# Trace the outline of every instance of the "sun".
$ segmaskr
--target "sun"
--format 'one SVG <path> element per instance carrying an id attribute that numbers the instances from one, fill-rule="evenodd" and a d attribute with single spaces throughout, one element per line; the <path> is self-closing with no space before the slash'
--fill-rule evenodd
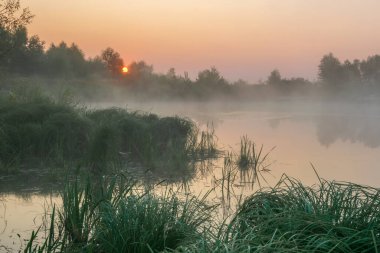
<path id="1" fill-rule="evenodd" d="M 122 73 L 126 74 L 126 72 L 127 74 L 129 70 L 128 69 L 125 65 L 122 69 Z"/>

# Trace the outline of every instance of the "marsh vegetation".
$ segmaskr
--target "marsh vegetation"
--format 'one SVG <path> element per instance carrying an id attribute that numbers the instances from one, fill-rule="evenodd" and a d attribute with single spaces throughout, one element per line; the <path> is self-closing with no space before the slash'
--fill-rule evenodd
<path id="1" fill-rule="evenodd" d="M 33 253 L 78 252 L 106 253 L 129 252 L 378 252 L 380 248 L 380 188 L 333 180 L 348 175 L 377 185 L 379 140 L 380 55 L 372 55 L 367 58 L 341 61 L 331 53 L 322 56 L 318 68 L 318 79 L 312 81 L 299 77 L 285 78 L 275 68 L 264 81 L 252 83 L 243 80 L 229 81 L 214 67 L 202 70 L 192 79 L 187 72 L 179 75 L 173 67 L 165 73 L 157 73 L 151 64 L 141 61 L 134 61 L 126 65 L 118 52 L 109 47 L 89 59 L 77 44 L 63 42 L 47 45 L 36 35 L 29 35 L 27 27 L 33 17 L 28 8 L 22 9 L 18 0 L 0 0 L 0 251 Z M 39 194 L 52 198 L 49 204 L 43 203 L 43 218 L 32 217 L 33 225 L 15 231 L 5 217 L 21 207 L 19 203 L 8 211 L 7 206 L 11 193 L 27 201 Z M 278 144 L 288 158 L 294 150 L 293 160 L 275 164 L 272 154 Z M 320 163 L 318 170 L 329 170 L 328 179 L 321 179 L 315 169 L 307 169 L 312 158 Z M 304 178 L 302 182 L 283 173 L 285 166 L 299 169 L 293 174 Z M 313 171 L 314 184 L 305 183 L 305 171 Z M 164 109 L 153 114 L 155 105 Z M 273 179 L 271 172 L 276 169 L 275 174 L 282 176 Z M 23 216 L 14 218 L 21 224 Z M 210 179 L 203 185 L 199 184 L 205 178 Z M 225 125 L 221 132 L 217 125 Z M 229 140 L 221 144 L 221 138 Z"/>
<path id="2" fill-rule="evenodd" d="M 275 187 L 262 188 L 244 200 L 233 214 L 230 219 L 218 220 L 216 215 L 217 205 L 208 202 L 207 195 L 197 197 L 168 189 L 159 192 L 148 189 L 132 180 L 124 177 L 115 177 L 104 179 L 94 187 L 91 181 L 75 181 L 68 184 L 62 194 L 63 207 L 54 207 L 50 213 L 50 225 L 46 228 L 47 236 L 40 242 L 36 240 L 41 228 L 33 232 L 24 252 L 156 252 L 266 252 L 270 251 L 301 252 L 377 252 L 380 243 L 378 210 L 380 206 L 378 189 L 360 185 L 319 179 L 319 184 L 312 186 L 305 186 L 299 181 L 284 175 Z"/>
<path id="3" fill-rule="evenodd" d="M 270 186 L 265 182 L 272 165 L 271 154 L 273 148 L 257 144 L 246 135 L 241 136 L 238 148 L 234 150 L 218 147 L 213 125 L 207 125 L 202 130 L 191 120 L 178 117 L 160 117 L 151 113 L 136 112 L 118 108 L 100 109 L 91 109 L 74 102 L 70 97 L 52 98 L 34 89 L 23 88 L 2 93 L 0 114 L 3 133 L 7 136 L 7 142 L 2 142 L 2 173 L 15 174 L 30 169 L 32 173 L 54 166 L 48 175 L 63 186 L 56 189 L 61 203 L 46 208 L 47 221 L 34 231 L 23 245 L 24 252 L 148 252 L 152 251 L 185 252 L 265 252 L 269 251 L 308 252 L 325 252 L 331 250 L 339 252 L 372 252 L 378 249 L 379 237 L 377 231 L 378 189 L 351 183 L 343 183 L 321 179 L 313 186 L 306 185 L 295 179 L 285 176 L 274 186 Z M 186 180 L 201 175 L 215 173 L 215 166 L 221 166 L 221 173 L 213 175 L 213 184 L 209 191 L 197 194 L 189 189 L 188 182 L 175 179 L 174 174 L 182 176 L 190 173 Z M 156 171 L 154 180 L 144 180 L 145 173 Z M 206 164 L 214 159 L 219 162 Z"/>
<path id="4" fill-rule="evenodd" d="M 191 160 L 214 156 L 218 153 L 212 128 L 201 132 L 191 120 L 175 117 L 159 117 L 155 114 L 138 112 L 131 112 L 126 109 L 117 108 L 99 109 L 89 109 L 74 103 L 68 99 L 59 102 L 25 87 L 25 89 L 13 91 L 3 94 L 0 98 L 0 125 L 1 131 L 0 158 L 1 170 L 10 172 L 18 168 L 28 168 L 48 166 L 63 167 L 83 167 L 95 173 L 101 173 L 114 166 L 121 166 L 121 163 L 134 162 L 146 168 L 171 167 L 175 169 L 184 169 Z"/>

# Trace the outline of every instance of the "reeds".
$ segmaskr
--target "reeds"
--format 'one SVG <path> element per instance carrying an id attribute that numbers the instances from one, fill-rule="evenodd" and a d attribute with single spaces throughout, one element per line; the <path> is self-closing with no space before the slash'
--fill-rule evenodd
<path id="1" fill-rule="evenodd" d="M 380 248 L 380 189 L 350 183 L 320 180 L 318 185 L 306 186 L 299 181 L 284 175 L 275 187 L 261 188 L 246 199 L 231 219 L 216 225 L 215 206 L 206 205 L 206 197 L 199 198 L 169 190 L 160 194 L 145 190 L 131 181 L 102 181 L 93 185 L 88 183 L 81 186 L 69 185 L 64 192 L 63 208 L 58 210 L 59 216 L 55 215 L 55 208 L 51 214 L 52 219 L 45 242 L 35 242 L 36 232 L 32 233 L 31 239 L 26 247 L 25 252 L 153 252 L 161 251 L 176 252 L 378 252 Z"/>
<path id="2" fill-rule="evenodd" d="M 38 93 L 30 98 L 27 94 L 14 92 L 11 97 L 3 95 L 0 99 L 0 165 L 5 171 L 12 167 L 26 166 L 34 167 L 42 164 L 63 167 L 76 167 L 80 165 L 90 168 L 94 172 L 101 174 L 107 169 L 123 162 L 137 162 L 146 168 L 173 167 L 178 170 L 186 168 L 189 161 L 214 154 L 216 150 L 213 132 L 202 132 L 199 140 L 197 129 L 192 121 L 176 117 L 167 117 L 161 118 L 153 114 L 130 112 L 125 109 L 114 108 L 99 110 L 91 110 L 79 107 L 69 102 L 57 102 Z"/>
<path id="3" fill-rule="evenodd" d="M 48 234 L 44 242 L 38 243 L 37 238 L 40 229 L 32 233 L 31 237 L 25 248 L 25 252 L 31 253 L 54 252 L 142 252 L 161 251 L 187 245 L 198 239 L 202 238 L 202 231 L 206 230 L 211 224 L 213 211 L 216 207 L 207 205 L 205 199 L 199 199 L 188 194 L 184 195 L 173 191 L 169 188 L 161 194 L 155 193 L 150 189 L 142 188 L 134 181 L 122 176 L 108 179 L 99 179 L 94 185 L 89 179 L 84 184 L 77 180 L 68 184 L 62 194 L 63 203 L 56 216 L 54 207 L 51 217 L 51 226 L 47 228 Z"/>
<path id="4" fill-rule="evenodd" d="M 51 216 L 50 219 L 50 225 L 48 229 L 48 234 L 46 238 L 43 243 L 39 244 L 37 241 L 37 237 L 40 231 L 41 227 L 41 226 L 36 230 L 38 231 L 32 231 L 32 232 L 31 236 L 24 249 L 24 253 L 40 253 L 63 252 L 63 247 L 65 244 L 66 238 L 62 237 L 59 235 L 57 236 L 55 232 L 55 226 L 56 210 L 55 205 L 52 210 Z M 60 237 L 60 240 L 56 239 Z"/>
<path id="5" fill-rule="evenodd" d="M 205 130 L 200 131 L 199 128 L 193 127 L 186 144 L 186 149 L 188 154 L 195 160 L 203 160 L 217 157 L 220 152 L 217 147 L 217 137 L 215 136 L 215 132 L 214 128 L 212 124 L 208 124 Z"/>
<path id="6" fill-rule="evenodd" d="M 252 186 L 256 183 L 261 187 L 261 183 L 260 179 L 266 180 L 262 173 L 266 173 L 270 171 L 269 167 L 270 165 L 268 158 L 269 154 L 273 151 L 274 147 L 268 152 L 264 153 L 262 144 L 259 149 L 255 146 L 257 145 L 245 135 L 241 137 L 240 146 L 240 151 L 237 156 L 236 163 L 241 172 L 241 177 L 243 181 L 247 182 L 251 182 Z"/>
<path id="7" fill-rule="evenodd" d="M 201 236 L 198 230 L 209 218 L 209 213 L 205 211 L 205 207 L 198 202 L 196 198 L 188 198 L 183 201 L 178 198 L 175 194 L 170 193 L 161 197 L 153 194 L 146 194 L 142 196 L 129 196 L 118 203 L 118 206 L 111 206 L 102 213 L 101 221 L 94 231 L 94 240 L 98 243 L 97 250 L 101 252 L 142 252 L 161 251 L 167 249 L 174 249 L 181 245 L 189 244 Z"/>
<path id="8" fill-rule="evenodd" d="M 380 217 L 379 213 L 380 207 L 380 190 L 351 183 L 342 183 L 320 179 L 320 184 L 313 187 L 303 185 L 300 181 L 284 176 L 274 188 L 262 189 L 247 199 L 238 211 L 231 224 L 231 228 L 228 232 L 228 238 L 242 243 L 245 248 L 251 247 L 252 251 L 261 252 L 273 251 L 282 252 L 377 252 L 380 248 Z"/>

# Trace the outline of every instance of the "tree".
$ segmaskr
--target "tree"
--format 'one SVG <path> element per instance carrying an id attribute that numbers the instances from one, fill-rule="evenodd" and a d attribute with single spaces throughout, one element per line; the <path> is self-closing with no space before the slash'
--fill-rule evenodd
<path id="1" fill-rule="evenodd" d="M 31 22 L 33 16 L 28 8 L 21 9 L 20 0 L 0 0 L 0 59 L 4 58 L 12 49 L 16 47 L 15 37 L 18 31 Z"/>
<path id="2" fill-rule="evenodd" d="M 148 65 L 147 63 L 143 61 L 138 61 L 140 62 L 133 62 L 129 65 L 128 70 L 129 68 L 128 74 L 126 77 L 127 82 L 131 82 L 140 85 L 144 86 L 149 85 L 150 82 L 153 78 L 153 67 L 152 65 Z"/>
<path id="3" fill-rule="evenodd" d="M 22 9 L 20 14 L 18 14 L 19 11 L 21 7 L 20 5 L 20 1 L 18 0 L 0 0 L 0 26 L 4 29 L 9 31 L 13 31 L 18 29 L 20 26 L 24 26 L 30 23 L 34 15 L 32 15 L 28 8 L 24 8 Z"/>
<path id="4" fill-rule="evenodd" d="M 236 87 L 242 87 L 244 88 L 248 86 L 249 84 L 248 82 L 242 79 L 239 79 L 233 83 L 233 86 Z"/>
<path id="5" fill-rule="evenodd" d="M 196 82 L 197 84 L 212 88 L 219 87 L 219 88 L 228 86 L 228 84 L 226 80 L 221 76 L 219 72 L 215 67 L 211 67 L 211 69 L 207 69 L 202 71 L 198 73 L 198 76 Z"/>
<path id="6" fill-rule="evenodd" d="M 215 67 L 210 67 L 212 68 L 208 69 L 202 71 L 198 73 L 198 76 L 195 82 L 194 88 L 195 96 L 199 98 L 204 98 L 202 99 L 215 95 L 226 94 L 230 93 L 231 89 L 231 88 L 228 82 L 223 78 L 219 72 Z"/>
<path id="7" fill-rule="evenodd" d="M 344 76 L 344 69 L 338 58 L 336 58 L 332 53 L 328 53 L 330 54 L 324 56 L 321 60 L 318 69 L 319 67 L 319 76 L 320 80 L 331 87 L 336 87 L 341 85 L 346 81 Z"/>
<path id="8" fill-rule="evenodd" d="M 343 70 L 343 75 L 344 81 L 348 84 L 353 85 L 357 85 L 361 84 L 362 80 L 362 77 L 360 69 L 360 64 L 359 60 L 355 59 L 352 63 L 348 60 L 346 60 L 342 66 Z"/>
<path id="9" fill-rule="evenodd" d="M 170 68 L 166 74 L 167 79 L 172 80 L 174 80 L 174 82 L 177 78 L 176 72 L 174 68 Z"/>
<path id="10" fill-rule="evenodd" d="M 29 38 L 25 27 L 22 27 L 15 32 L 14 37 L 14 47 L 5 58 L 4 62 L 8 70 L 12 72 L 17 72 L 21 74 L 29 74 L 37 72 L 41 70 L 42 68 L 44 52 L 44 42 L 40 40 L 38 36 L 33 36 Z"/>
<path id="11" fill-rule="evenodd" d="M 380 55 L 375 55 L 367 58 L 368 59 L 361 62 L 360 63 L 360 70 L 361 70 L 364 81 L 372 85 L 379 85 L 380 88 Z"/>
<path id="12" fill-rule="evenodd" d="M 105 63 L 107 67 L 111 74 L 115 76 L 120 75 L 122 67 L 124 66 L 124 64 L 123 60 L 120 56 L 120 54 L 113 49 L 109 47 L 102 51 L 101 56 L 102 59 Z"/>
<path id="13" fill-rule="evenodd" d="M 107 69 L 105 65 L 105 64 L 100 56 L 96 56 L 96 57 L 88 59 L 88 61 L 87 61 L 89 73 L 94 74 L 100 76 L 105 76 L 107 73 Z"/>
<path id="14" fill-rule="evenodd" d="M 85 60 L 83 52 L 79 49 L 77 45 L 73 43 L 69 48 L 65 42 L 61 42 L 58 46 L 52 44 L 46 52 L 46 70 L 48 75 L 55 76 L 76 77 L 80 77 L 84 76 L 88 74 L 88 65 L 86 60 Z"/>
<path id="15" fill-rule="evenodd" d="M 276 69 L 272 71 L 269 76 L 267 81 L 268 85 L 274 86 L 278 87 L 282 82 L 282 78 L 280 72 Z"/>

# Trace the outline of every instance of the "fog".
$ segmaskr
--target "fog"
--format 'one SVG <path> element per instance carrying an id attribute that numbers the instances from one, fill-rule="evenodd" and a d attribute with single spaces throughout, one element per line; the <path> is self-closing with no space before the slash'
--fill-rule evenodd
<path id="1" fill-rule="evenodd" d="M 220 146 L 227 149 L 231 148 L 237 152 L 240 144 L 240 139 L 243 135 L 247 135 L 254 140 L 257 145 L 263 144 L 266 150 L 276 147 L 269 157 L 273 160 L 272 171 L 278 178 L 282 173 L 286 173 L 310 183 L 316 182 L 317 179 L 309 163 L 313 163 L 323 177 L 335 180 L 353 181 L 371 185 L 377 185 L 377 176 L 379 176 L 377 160 L 380 144 L 379 132 L 380 122 L 380 105 L 376 102 L 360 102 L 315 100 L 311 101 L 305 99 L 296 101 L 288 100 L 241 103 L 236 101 L 232 102 L 219 101 L 215 102 L 153 102 L 145 101 L 141 102 L 131 101 L 88 104 L 92 107 L 103 107 L 116 106 L 139 111 L 155 113 L 164 116 L 178 115 L 192 119 L 201 127 L 213 124 Z"/>
<path id="2" fill-rule="evenodd" d="M 356 22 L 367 7 L 367 17 L 375 17 L 376 9 L 360 2 L 360 8 L 349 8 L 341 14 L 333 13 L 341 4 L 281 3 L 277 1 L 244 4 L 202 3 L 193 10 L 192 3 L 161 3 L 112 3 L 105 12 L 99 3 L 80 3 L 77 9 L 56 13 L 45 0 L 30 6 L 45 6 L 43 16 L 50 18 L 42 27 L 49 33 L 31 34 L 30 26 L 35 14 L 17 0 L 0 0 L 0 249 L 8 252 L 76 251 L 176 251 L 208 251 L 260 251 L 264 249 L 320 251 L 377 249 L 380 244 L 378 215 L 380 187 L 379 155 L 380 151 L 380 53 L 375 50 L 376 39 L 365 39 L 378 28 L 371 25 L 362 30 L 363 22 L 375 23 L 369 19 Z M 130 16 L 116 5 L 138 10 Z M 83 38 L 96 31 L 102 38 Z M 195 69 L 211 61 L 216 61 L 196 73 Z M 251 9 L 254 5 L 265 12 L 253 14 Z M 73 17 L 53 22 L 60 14 Z M 92 26 L 78 36 L 79 30 L 88 25 Z M 113 16 L 106 19 L 98 18 L 105 13 Z M 64 26 L 71 34 L 61 33 Z M 351 59 L 338 58 L 343 53 Z M 54 27 L 54 32 L 48 29 L 50 22 Z M 75 24 L 77 17 L 84 24 Z M 56 37 L 66 36 L 61 42 Z"/>

